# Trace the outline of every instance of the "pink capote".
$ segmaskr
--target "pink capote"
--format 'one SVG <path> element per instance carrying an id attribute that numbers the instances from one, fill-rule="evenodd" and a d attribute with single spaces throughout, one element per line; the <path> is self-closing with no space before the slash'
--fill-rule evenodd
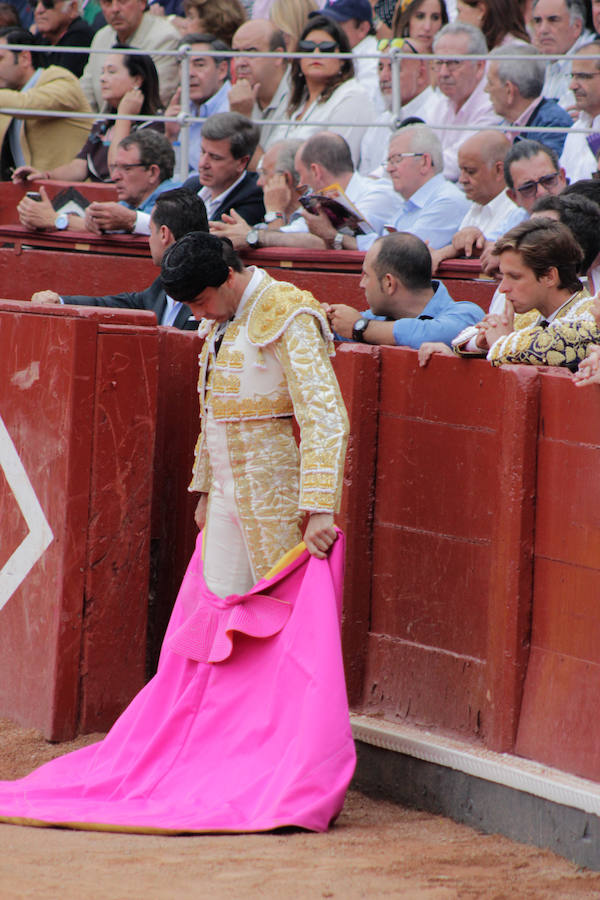
<path id="1" fill-rule="evenodd" d="M 183 581 L 164 641 L 157 674 L 129 705 L 103 741 L 50 762 L 19 781 L 0 782 L 0 821 L 141 832 L 261 831 L 292 825 L 318 831 L 325 830 L 341 809 L 355 763 L 341 655 L 339 628 L 343 571 L 344 541 L 341 532 L 327 560 L 317 560 L 304 550 L 284 558 L 284 567 L 274 578 L 260 580 L 246 595 L 220 599 L 209 591 L 202 576 L 201 534 Z"/>

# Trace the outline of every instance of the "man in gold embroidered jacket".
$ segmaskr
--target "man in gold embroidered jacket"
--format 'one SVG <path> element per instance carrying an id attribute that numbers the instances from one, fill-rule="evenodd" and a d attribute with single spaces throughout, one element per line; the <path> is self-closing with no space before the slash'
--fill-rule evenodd
<path id="1" fill-rule="evenodd" d="M 301 540 L 300 524 L 306 512 L 309 518 L 304 537 L 309 552 L 322 558 L 336 538 L 332 515 L 339 509 L 348 425 L 346 412 L 329 358 L 333 351 L 332 336 L 320 305 L 310 293 L 273 279 L 261 269 L 244 267 L 229 243 L 211 235 L 196 233 L 184 237 L 169 250 L 163 262 L 162 277 L 167 294 L 188 304 L 197 318 L 203 318 L 198 334 L 205 339 L 200 355 L 199 392 L 201 427 L 190 489 L 201 493 L 196 519 L 205 529 L 204 575 L 210 589 L 222 596 L 245 591 L 268 572 L 281 556 Z M 300 451 L 294 439 L 292 421 L 294 415 L 300 428 Z"/>

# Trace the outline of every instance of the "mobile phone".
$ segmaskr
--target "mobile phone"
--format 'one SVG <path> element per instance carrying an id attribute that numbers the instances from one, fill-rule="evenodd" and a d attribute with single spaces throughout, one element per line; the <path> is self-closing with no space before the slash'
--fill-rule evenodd
<path id="1" fill-rule="evenodd" d="M 41 202 L 42 198 L 40 193 L 35 191 L 30 191 L 26 192 L 26 197 L 36 202 Z"/>

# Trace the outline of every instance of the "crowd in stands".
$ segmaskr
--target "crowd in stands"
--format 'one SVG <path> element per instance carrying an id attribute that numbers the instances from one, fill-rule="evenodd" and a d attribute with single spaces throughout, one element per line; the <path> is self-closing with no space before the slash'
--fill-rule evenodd
<path id="1" fill-rule="evenodd" d="M 352 306 L 330 305 L 326 312 L 339 339 L 419 348 L 423 366 L 435 352 L 485 356 L 494 364 L 509 362 L 582 366 L 579 383 L 600 378 L 600 351 L 590 349 L 599 339 L 600 304 L 591 298 L 600 284 L 600 183 L 596 182 L 600 136 L 600 4 L 582 0 L 195 0 L 40 0 L 34 5 L 0 3 L 0 106 L 1 135 L 0 178 L 20 182 L 51 180 L 112 183 L 119 200 L 90 203 L 82 215 L 59 213 L 41 186 L 38 197 L 24 196 L 15 211 L 24 228 L 149 234 L 151 246 L 160 224 L 151 215 L 158 196 L 180 186 L 204 203 L 210 230 L 242 250 L 278 246 L 364 252 L 362 284 L 369 310 L 361 315 Z M 488 315 L 471 302 L 455 303 L 435 275 L 445 260 L 478 257 L 483 272 L 500 280 Z M 181 159 L 181 132 L 184 121 L 189 135 L 188 173 Z M 341 218 L 332 196 L 351 211 Z M 181 84 L 183 70 L 190 72 L 186 91 Z"/>

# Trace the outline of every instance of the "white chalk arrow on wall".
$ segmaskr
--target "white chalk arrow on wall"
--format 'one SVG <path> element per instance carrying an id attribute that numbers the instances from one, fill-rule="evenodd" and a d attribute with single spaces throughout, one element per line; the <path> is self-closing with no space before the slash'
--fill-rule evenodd
<path id="1" fill-rule="evenodd" d="M 29 532 L 0 570 L 0 611 L 24 580 L 53 540 L 54 536 L 9 433 L 0 416 L 0 467 L 3 471 L 9 487 L 12 492 L 29 529 Z"/>

